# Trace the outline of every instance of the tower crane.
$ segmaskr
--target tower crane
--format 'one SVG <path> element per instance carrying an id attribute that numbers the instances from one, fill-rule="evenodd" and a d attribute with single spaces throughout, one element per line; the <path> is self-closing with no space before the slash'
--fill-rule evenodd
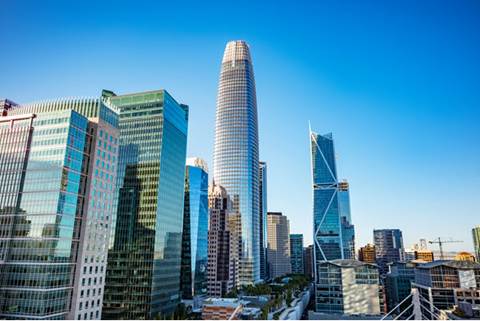
<path id="1" fill-rule="evenodd" d="M 440 259 L 443 260 L 444 258 L 443 248 L 443 244 L 448 243 L 461 243 L 464 241 L 455 240 L 449 239 L 451 240 L 446 240 L 439 237 L 431 241 L 428 242 L 431 244 L 438 244 L 440 252 Z"/>

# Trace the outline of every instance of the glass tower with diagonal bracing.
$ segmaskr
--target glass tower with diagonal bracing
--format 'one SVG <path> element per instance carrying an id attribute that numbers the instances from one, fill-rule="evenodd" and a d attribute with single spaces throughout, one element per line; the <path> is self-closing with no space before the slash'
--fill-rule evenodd
<path id="1" fill-rule="evenodd" d="M 240 227 L 236 229 L 239 234 L 240 240 L 237 253 L 232 254 L 237 260 L 235 275 L 236 285 L 251 284 L 260 280 L 260 241 L 259 180 L 259 157 L 256 96 L 254 76 L 252 62 L 248 45 L 243 41 L 231 41 L 226 46 L 222 62 L 217 101 L 214 155 L 214 182 L 224 187 L 229 195 L 233 203 L 232 214 L 240 216 Z"/>

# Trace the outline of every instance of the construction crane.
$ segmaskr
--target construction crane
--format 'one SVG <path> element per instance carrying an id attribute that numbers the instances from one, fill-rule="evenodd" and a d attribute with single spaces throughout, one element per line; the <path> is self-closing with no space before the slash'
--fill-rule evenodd
<path id="1" fill-rule="evenodd" d="M 461 243 L 464 241 L 452 240 L 451 239 L 449 240 L 441 239 L 439 236 L 438 238 L 432 241 L 429 241 L 430 244 L 437 244 L 439 245 L 440 255 L 440 259 L 443 260 L 444 260 L 443 246 L 443 244 L 448 243 Z"/>

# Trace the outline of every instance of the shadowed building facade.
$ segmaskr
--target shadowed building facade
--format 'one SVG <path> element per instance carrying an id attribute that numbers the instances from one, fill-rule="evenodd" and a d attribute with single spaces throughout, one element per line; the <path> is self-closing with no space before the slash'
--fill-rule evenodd
<path id="1" fill-rule="evenodd" d="M 208 170 L 205 161 L 199 158 L 188 158 L 186 163 L 184 213 L 182 243 L 182 261 L 181 280 L 182 298 L 189 299 L 207 294 L 207 270 L 208 248 Z"/>
<path id="2" fill-rule="evenodd" d="M 108 255 L 107 281 L 105 291 L 102 319 L 152 319 L 158 316 L 166 316 L 173 312 L 180 300 L 180 280 L 182 237 L 184 205 L 184 185 L 188 116 L 188 106 L 177 103 L 166 90 L 159 90 L 118 96 L 111 92 L 103 92 L 110 104 L 119 109 L 120 117 L 120 153 L 117 176 L 118 196 L 116 200 L 116 211 L 114 237 Z"/>
<path id="3" fill-rule="evenodd" d="M 297 274 L 304 274 L 304 268 L 305 268 L 304 264 L 303 241 L 303 234 L 290 234 L 290 245 L 291 267 L 291 272 Z"/>
<path id="4" fill-rule="evenodd" d="M 233 254 L 238 257 L 238 266 L 235 274 L 236 286 L 258 282 L 260 278 L 260 243 L 259 174 L 259 157 L 256 92 L 252 61 L 248 45 L 243 41 L 230 41 L 226 46 L 222 62 L 217 100 L 215 132 L 214 159 L 214 171 L 213 178 L 215 182 L 225 188 L 232 202 L 232 213 L 236 213 L 239 217 L 241 226 L 235 230 L 240 232 L 238 253 Z"/>

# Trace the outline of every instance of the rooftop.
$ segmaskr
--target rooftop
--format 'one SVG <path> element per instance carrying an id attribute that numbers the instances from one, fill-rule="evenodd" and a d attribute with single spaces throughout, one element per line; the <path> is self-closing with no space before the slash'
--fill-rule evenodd
<path id="1" fill-rule="evenodd" d="M 351 259 L 339 259 L 335 260 L 327 261 L 330 263 L 336 265 L 340 267 L 354 267 L 365 266 L 367 265 L 376 267 L 376 265 L 374 264 L 360 261 Z"/>
<path id="2" fill-rule="evenodd" d="M 440 266 L 445 266 L 453 268 L 464 269 L 480 269 L 480 263 L 479 263 L 468 261 L 445 260 L 444 260 L 439 260 L 435 261 L 422 264 L 417 267 L 418 268 L 428 269 Z"/>

